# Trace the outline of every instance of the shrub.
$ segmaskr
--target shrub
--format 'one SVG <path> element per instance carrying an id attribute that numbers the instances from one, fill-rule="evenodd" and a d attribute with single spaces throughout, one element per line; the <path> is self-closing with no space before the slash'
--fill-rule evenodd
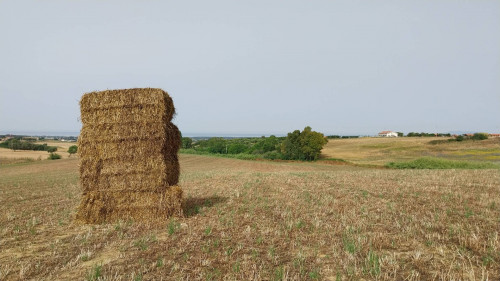
<path id="1" fill-rule="evenodd" d="M 257 155 L 242 153 L 238 154 L 231 155 L 231 159 L 232 158 L 243 160 L 256 160 L 258 158 Z"/>
<path id="2" fill-rule="evenodd" d="M 46 144 L 36 144 L 30 141 L 20 140 L 22 139 L 16 138 L 12 138 L 0 144 L 0 147 L 9 148 L 13 150 L 25 150 L 44 151 L 48 151 L 48 149 L 58 149 L 55 147 L 49 146 L 45 143 Z"/>
<path id="3" fill-rule="evenodd" d="M 264 159 L 281 159 L 282 157 L 279 151 L 281 147 L 280 145 L 284 137 L 277 137 L 273 135 L 269 137 L 249 138 L 237 138 L 231 139 L 213 138 L 206 140 L 198 140 L 192 148 L 186 149 L 183 148 L 178 152 L 186 154 L 192 154 L 207 155 L 214 154 L 218 156 L 247 160 Z"/>
<path id="4" fill-rule="evenodd" d="M 271 136 L 267 138 L 263 136 L 253 145 L 251 149 L 250 149 L 252 153 L 257 154 L 262 154 L 273 151 L 276 151 L 279 145 L 279 140 L 276 136 L 272 135 Z"/>
<path id="5" fill-rule="evenodd" d="M 488 134 L 486 133 L 475 133 L 472 137 L 473 140 L 484 140 L 488 139 Z"/>
<path id="6" fill-rule="evenodd" d="M 77 153 L 78 147 L 75 145 L 73 145 L 69 147 L 67 152 L 71 155 L 70 156 L 73 154 Z"/>
<path id="7" fill-rule="evenodd" d="M 5 142 L 0 143 L 0 147 L 3 148 L 9 148 L 9 143 L 7 141 L 3 141 Z"/>
<path id="8" fill-rule="evenodd" d="M 460 142 L 461 141 L 465 140 L 464 139 L 464 136 L 460 135 L 458 136 L 456 136 L 455 140 Z"/>
<path id="9" fill-rule="evenodd" d="M 54 160 L 63 158 L 60 156 L 62 155 L 60 155 L 56 153 L 50 153 L 49 157 L 47 158 L 50 160 Z"/>
<path id="10" fill-rule="evenodd" d="M 231 154 L 239 154 L 244 152 L 247 150 L 247 146 L 245 144 L 237 142 L 238 143 L 233 143 L 228 146 L 228 153 Z"/>
<path id="11" fill-rule="evenodd" d="M 272 151 L 268 152 L 264 154 L 263 153 L 263 158 L 266 159 L 274 160 L 281 159 L 282 159 L 282 155 L 279 152 L 275 151 Z"/>
<path id="12" fill-rule="evenodd" d="M 206 143 L 207 148 L 210 153 L 214 153 L 219 154 L 225 153 L 226 151 L 227 146 L 226 145 L 226 141 L 222 138 L 217 138 L 213 137 L 215 138 L 210 138 Z"/>
<path id="13" fill-rule="evenodd" d="M 47 152 L 52 153 L 57 151 L 57 147 L 48 147 L 47 150 Z"/>
<path id="14" fill-rule="evenodd" d="M 193 144 L 193 140 L 191 138 L 187 137 L 182 137 L 182 148 L 187 149 L 192 148 Z"/>

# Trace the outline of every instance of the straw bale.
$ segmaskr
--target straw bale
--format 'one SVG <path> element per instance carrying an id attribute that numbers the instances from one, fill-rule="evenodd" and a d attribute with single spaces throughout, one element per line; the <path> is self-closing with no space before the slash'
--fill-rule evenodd
<path id="1" fill-rule="evenodd" d="M 142 105 L 138 106 L 131 106 L 122 108 L 114 107 L 86 111 L 81 117 L 81 121 L 85 123 L 92 124 L 126 123 L 135 122 L 156 122 L 158 121 L 169 122 L 173 116 L 166 107 L 160 107 L 152 105 Z M 160 120 L 156 119 L 155 116 L 161 116 Z"/>
<path id="2" fill-rule="evenodd" d="M 169 122 L 175 114 L 175 109 L 172 98 L 164 90 L 153 88 L 135 88 L 133 89 L 111 90 L 88 93 L 83 96 L 80 102 L 82 116 L 82 122 L 86 123 L 83 118 L 87 118 L 88 114 L 94 111 L 100 111 L 105 114 L 107 109 L 115 109 L 127 111 L 134 107 L 138 108 L 152 106 L 152 108 L 156 108 L 165 114 Z M 147 118 L 147 116 L 140 116 L 143 118 Z"/>
<path id="3" fill-rule="evenodd" d="M 80 143 L 91 143 L 114 142 L 121 142 L 127 140 L 139 140 L 162 141 L 168 141 L 168 145 L 175 144 L 180 144 L 180 133 L 177 127 L 173 123 L 154 120 L 156 121 L 125 122 L 115 123 L 106 123 L 96 124 L 94 123 L 86 124 L 84 129 L 80 133 Z"/>
<path id="4" fill-rule="evenodd" d="M 180 168 L 177 159 L 173 159 L 169 161 L 162 161 L 158 160 L 149 162 L 136 161 L 132 162 L 137 164 L 136 168 L 125 165 L 122 166 L 114 162 L 106 164 L 106 161 L 100 162 L 94 166 L 86 165 L 81 165 L 81 175 L 80 177 L 81 187 L 83 191 L 102 190 L 112 189 L 114 188 L 140 190 L 153 190 L 164 187 L 177 184 L 179 179 L 179 172 Z M 89 169 L 83 169 L 82 167 L 89 167 Z"/>
<path id="5" fill-rule="evenodd" d="M 170 122 L 176 112 L 171 97 L 161 89 L 145 88 L 141 89 L 109 90 L 84 94 L 80 102 L 82 129 L 78 140 L 80 160 L 80 183 L 83 193 L 82 200 L 77 212 L 77 219 L 89 223 L 111 222 L 118 219 L 158 219 L 181 213 L 182 190 L 177 185 L 179 178 L 179 166 L 177 154 L 181 144 L 180 130 Z"/>
<path id="6" fill-rule="evenodd" d="M 119 158 L 123 157 L 127 158 L 141 156 L 145 158 L 161 154 L 176 154 L 180 147 L 181 143 L 181 139 L 179 129 L 174 125 L 170 123 L 159 127 L 144 125 L 138 130 L 139 134 L 129 129 L 125 129 L 120 132 L 120 127 L 114 129 L 102 130 L 98 128 L 88 128 L 85 124 L 82 130 L 79 139 L 79 155 L 84 158 L 97 156 L 101 159 Z M 146 132 L 149 127 L 150 133 Z"/>
<path id="7" fill-rule="evenodd" d="M 178 186 L 171 186 L 159 192 L 121 191 L 94 191 L 85 193 L 78 209 L 76 220 L 88 223 L 100 223 L 111 222 L 119 220 L 127 220 L 156 222 L 160 222 L 171 216 L 182 216 L 182 189 Z"/>

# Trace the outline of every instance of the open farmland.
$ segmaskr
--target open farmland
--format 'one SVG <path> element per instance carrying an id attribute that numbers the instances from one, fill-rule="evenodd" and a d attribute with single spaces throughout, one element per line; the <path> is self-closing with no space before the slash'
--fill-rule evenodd
<path id="1" fill-rule="evenodd" d="M 184 217 L 173 218 L 157 226 L 131 221 L 100 225 L 76 225 L 72 221 L 81 196 L 78 181 L 78 160 L 74 158 L 0 166 L 0 280 L 34 279 L 39 280 L 83 280 L 160 280 L 390 280 L 500 280 L 500 190 L 498 170 L 404 170 L 374 169 L 345 165 L 339 166 L 316 163 L 292 163 L 247 161 L 204 156 L 181 155 L 181 185 L 185 193 Z"/>
<path id="2" fill-rule="evenodd" d="M 452 160 L 500 163 L 500 138 L 493 138 L 481 141 L 476 141 L 470 140 L 459 142 L 447 142 L 449 138 L 439 137 L 415 137 L 393 138 L 369 138 L 349 139 L 330 139 L 322 151 L 324 158 L 333 158 L 342 159 L 356 164 L 383 165 L 389 162 L 398 161 L 407 161 L 416 159 L 422 157 L 434 157 Z"/>
<path id="3" fill-rule="evenodd" d="M 15 151 L 7 148 L 0 148 L 0 165 L 7 164 L 12 164 L 19 163 L 28 162 L 36 160 L 45 160 L 50 154 L 46 151 L 19 150 Z M 48 141 L 43 141 L 41 142 L 37 142 L 37 144 L 43 144 L 45 143 L 49 146 L 53 146 L 57 147 L 56 153 L 61 155 L 64 159 L 69 157 L 69 153 L 67 152 L 69 147 L 77 144 L 74 142 Z"/>

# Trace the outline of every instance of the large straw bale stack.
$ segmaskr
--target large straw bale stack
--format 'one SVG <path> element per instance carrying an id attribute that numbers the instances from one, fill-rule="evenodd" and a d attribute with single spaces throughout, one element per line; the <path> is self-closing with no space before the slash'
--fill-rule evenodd
<path id="1" fill-rule="evenodd" d="M 111 222 L 120 219 L 149 220 L 161 220 L 172 215 L 181 215 L 182 190 L 177 185 L 179 177 L 179 165 L 177 155 L 181 142 L 179 129 L 170 122 L 176 112 L 171 97 L 161 89 L 143 88 L 141 89 L 112 90 L 88 93 L 83 96 L 80 102 L 81 118 L 83 125 L 78 142 L 80 159 L 80 182 L 83 193 L 82 200 L 77 213 L 77 220 L 89 223 Z"/>

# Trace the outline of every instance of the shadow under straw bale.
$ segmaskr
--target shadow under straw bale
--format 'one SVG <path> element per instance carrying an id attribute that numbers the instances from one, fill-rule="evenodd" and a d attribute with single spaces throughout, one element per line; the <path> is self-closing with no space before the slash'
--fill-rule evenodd
<path id="1" fill-rule="evenodd" d="M 227 197 L 213 196 L 209 196 L 207 197 L 189 197 L 184 200 L 183 205 L 183 212 L 185 217 L 191 217 L 196 215 L 200 213 L 202 208 L 210 208 L 216 205 L 224 203 L 229 199 Z"/>

